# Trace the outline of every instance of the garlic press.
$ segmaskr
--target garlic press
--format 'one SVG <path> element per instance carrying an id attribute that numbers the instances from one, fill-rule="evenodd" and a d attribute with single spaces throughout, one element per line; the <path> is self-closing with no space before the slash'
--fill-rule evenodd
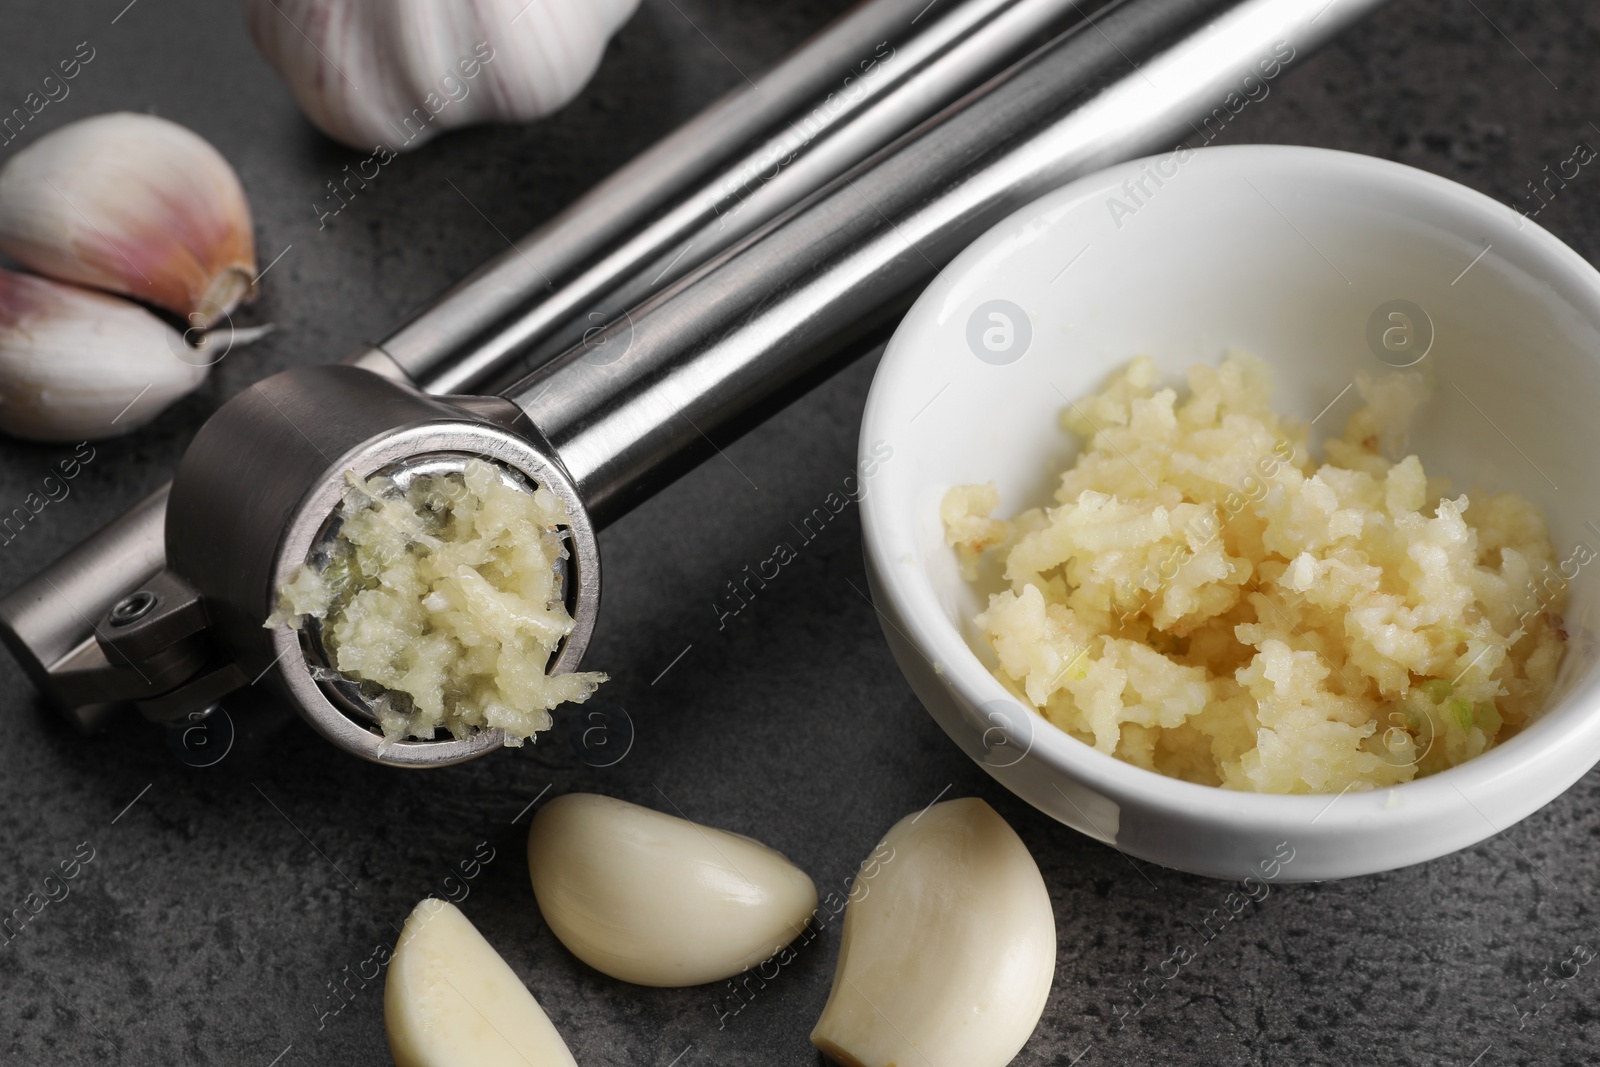
<path id="1" fill-rule="evenodd" d="M 559 495 L 570 513 L 564 592 L 575 626 L 551 660 L 551 672 L 577 670 L 599 613 L 599 530 L 840 366 L 881 342 L 926 283 L 970 241 L 1018 207 L 1083 173 L 1182 142 L 1281 41 L 1307 53 L 1382 0 L 1121 0 L 1095 8 L 1065 0 L 971 0 L 918 27 L 926 1 L 874 0 L 852 11 L 760 81 L 712 108 L 454 289 L 391 338 L 337 365 L 299 367 L 262 380 L 225 404 L 196 435 L 172 482 L 0 602 L 0 632 L 43 694 L 85 729 L 129 701 L 157 723 L 192 722 L 239 688 L 263 683 L 284 695 L 323 737 L 356 756 L 406 768 L 458 764 L 503 746 L 501 731 L 386 744 L 359 689 L 331 672 L 314 632 L 265 627 L 279 588 L 327 543 L 348 476 L 450 471 L 475 456 Z M 886 38 L 907 59 L 815 129 L 799 124 Z M 537 369 L 494 392 L 485 383 L 530 358 Z"/>

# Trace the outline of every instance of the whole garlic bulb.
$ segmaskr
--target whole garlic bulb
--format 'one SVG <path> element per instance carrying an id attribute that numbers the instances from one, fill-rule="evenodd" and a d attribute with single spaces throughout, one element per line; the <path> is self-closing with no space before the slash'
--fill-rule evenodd
<path id="1" fill-rule="evenodd" d="M 246 0 L 247 24 L 260 50 L 286 81 L 300 107 L 316 127 L 347 146 L 368 150 L 384 145 L 398 152 L 418 147 L 447 128 L 490 122 L 523 122 L 544 116 L 567 104 L 593 76 L 608 40 L 637 9 L 637 0 L 335 0 Z"/>
<path id="2" fill-rule="evenodd" d="M 254 294 L 256 264 L 250 209 L 239 178 L 223 156 L 201 137 L 176 123 L 145 114 L 110 113 L 74 122 L 45 135 L 11 159 L 0 172 L 0 249 L 26 268 L 59 279 L 130 296 L 176 313 L 192 326 L 209 328 Z"/>
<path id="3" fill-rule="evenodd" d="M 207 375 L 207 357 L 186 344 L 180 334 L 145 308 L 122 299 L 41 278 L 0 270 L 0 431 L 40 441 L 83 441 L 123 434 L 146 424 L 177 398 L 195 389 Z"/>

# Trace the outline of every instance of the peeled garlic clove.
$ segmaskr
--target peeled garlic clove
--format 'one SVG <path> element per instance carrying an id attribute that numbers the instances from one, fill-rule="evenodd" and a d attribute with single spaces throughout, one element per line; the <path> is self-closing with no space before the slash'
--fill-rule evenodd
<path id="1" fill-rule="evenodd" d="M 561 1036 L 536 1000 L 496 951 L 454 905 L 430 897 L 422 901 L 408 918 L 388 968 L 384 997 L 385 1022 L 391 1054 L 397 1067 L 577 1067 Z"/>
<path id="2" fill-rule="evenodd" d="M 587 964 L 612 977 L 642 985 L 675 987 L 697 985 L 730 977 L 767 959 L 799 935 L 816 908 L 817 894 L 811 879 L 775 850 L 743 836 L 705 826 L 619 800 L 591 794 L 568 794 L 552 801 L 534 818 L 529 834 L 529 868 L 534 891 L 546 923 L 567 948 Z"/>
<path id="3" fill-rule="evenodd" d="M 547 115 L 568 103 L 592 77 L 609 39 L 635 12 L 639 0 L 478 0 L 468 5 L 456 0 L 246 0 L 247 25 L 259 49 L 283 77 L 304 114 L 324 133 L 351 147 L 371 152 L 382 145 L 396 152 L 418 147 L 446 129 L 489 122 L 523 122 Z"/>
<path id="4" fill-rule="evenodd" d="M 256 267 L 250 210 L 240 181 L 228 162 L 205 139 L 174 123 L 145 114 L 111 113 L 74 122 L 45 135 L 11 159 L 0 172 L 0 249 L 23 266 L 52 277 L 133 297 L 178 314 L 191 326 L 210 327 L 253 296 Z"/>
<path id="5" fill-rule="evenodd" d="M 1003 1067 L 1016 1056 L 1036 1027 L 1052 985 L 1056 954 L 1055 923 L 1046 887 L 1031 854 L 1007 823 L 982 800 L 971 798 L 941 803 L 895 824 L 873 855 L 874 874 L 859 876 L 848 905 L 833 989 L 810 1039 L 824 1054 L 847 1067 Z"/>
<path id="6" fill-rule="evenodd" d="M 127 433 L 149 422 L 173 401 L 193 390 L 204 380 L 211 357 L 189 347 L 178 332 L 140 305 L 114 297 L 36 277 L 0 270 L 0 432 L 47 442 L 92 440 Z"/>

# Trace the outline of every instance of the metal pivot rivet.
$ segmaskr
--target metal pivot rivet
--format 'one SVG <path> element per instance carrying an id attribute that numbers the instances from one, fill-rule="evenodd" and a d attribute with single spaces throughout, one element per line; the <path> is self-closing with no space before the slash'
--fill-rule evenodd
<path id="1" fill-rule="evenodd" d="M 157 596 L 146 590 L 139 590 L 123 598 L 111 610 L 110 621 L 113 626 L 124 626 L 129 625 L 148 615 L 157 604 Z"/>

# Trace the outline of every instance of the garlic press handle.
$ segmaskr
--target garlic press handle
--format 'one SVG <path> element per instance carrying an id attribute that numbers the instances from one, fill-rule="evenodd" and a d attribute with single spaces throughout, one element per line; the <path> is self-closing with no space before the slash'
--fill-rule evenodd
<path id="1" fill-rule="evenodd" d="M 133 671 L 113 664 L 103 653 L 96 634 L 97 623 L 127 594 L 160 572 L 165 565 L 164 520 L 169 485 L 165 485 L 0 601 L 0 635 L 37 688 L 77 726 L 86 731 L 98 728 L 116 705 L 147 688 Z"/>
<path id="2" fill-rule="evenodd" d="M 616 518 L 887 334 L 927 283 L 968 244 L 1015 210 L 1068 181 L 1113 163 L 1161 151 L 1196 136 L 1196 125 L 1289 44 L 1293 55 L 1307 53 L 1383 0 L 1125 0 L 1035 52 L 916 133 L 844 175 L 816 195 L 614 323 L 600 336 L 546 364 L 503 394 L 524 410 L 573 477 L 597 527 Z"/>

